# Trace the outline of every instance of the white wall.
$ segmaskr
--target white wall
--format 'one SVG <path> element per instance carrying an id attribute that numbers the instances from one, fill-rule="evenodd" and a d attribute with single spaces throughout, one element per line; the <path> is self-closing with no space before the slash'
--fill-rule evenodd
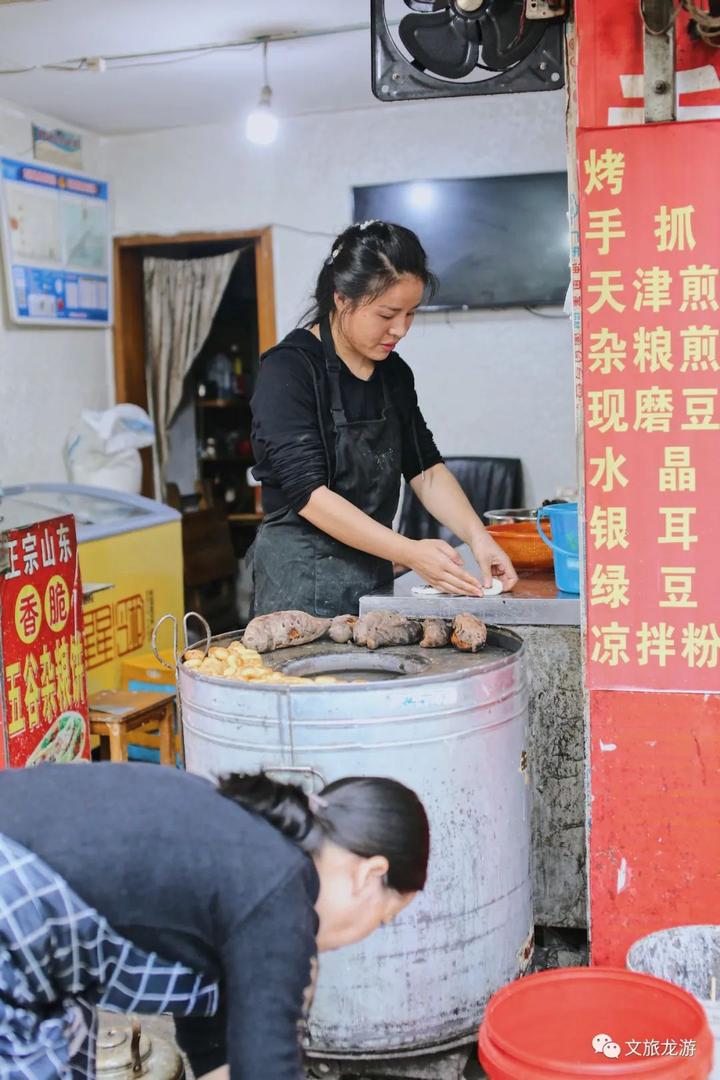
<path id="1" fill-rule="evenodd" d="M 82 408 L 107 408 L 111 403 L 109 332 L 100 328 L 79 328 L 65 329 L 19 326 L 10 322 L 4 271 L 0 266 L 0 451 L 0 486 L 18 482 L 61 481 L 65 479 L 62 457 L 62 448 L 68 428 L 76 421 Z M 0 102 L 0 147 L 5 152 L 32 159 L 31 121 L 50 126 L 68 126 L 41 114 L 27 114 L 8 103 Z M 102 175 L 101 141 L 94 135 L 84 134 L 84 166 L 87 171 Z"/>
<path id="2" fill-rule="evenodd" d="M 117 233 L 237 229 L 273 224 L 278 328 L 281 335 L 293 326 L 302 311 L 330 239 L 322 233 L 336 234 L 350 221 L 350 189 L 353 185 L 419 178 L 485 175 L 565 169 L 564 95 L 555 93 L 400 104 L 359 111 L 308 116 L 285 123 L 279 143 L 270 149 L 248 146 L 239 126 L 209 126 L 108 139 L 108 162 L 115 192 Z M 549 319 L 517 311 L 420 316 L 402 350 L 415 372 L 422 407 L 444 453 L 520 456 L 524 461 L 528 503 L 536 502 L 575 482 L 573 371 L 569 320 Z"/>

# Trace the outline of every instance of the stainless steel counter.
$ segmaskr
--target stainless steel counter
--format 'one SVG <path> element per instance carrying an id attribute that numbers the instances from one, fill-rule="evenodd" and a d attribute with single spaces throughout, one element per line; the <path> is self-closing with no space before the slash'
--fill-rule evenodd
<path id="1" fill-rule="evenodd" d="M 411 589 L 424 583 L 414 572 L 409 572 L 395 579 L 392 587 L 362 597 L 360 601 L 360 615 L 379 609 L 390 609 L 411 617 L 428 616 L 451 617 L 462 612 L 469 612 L 489 623 L 508 626 L 580 626 L 580 597 L 557 590 L 553 574 L 522 574 L 514 590 L 496 597 L 458 597 L 446 595 L 417 596 Z M 458 549 L 468 570 L 478 576 L 479 570 L 468 546 L 463 546 Z"/>

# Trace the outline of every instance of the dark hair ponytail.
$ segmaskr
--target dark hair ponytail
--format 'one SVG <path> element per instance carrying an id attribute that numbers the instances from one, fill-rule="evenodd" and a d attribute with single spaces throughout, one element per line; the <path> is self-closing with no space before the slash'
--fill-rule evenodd
<path id="1" fill-rule="evenodd" d="M 276 782 L 263 772 L 256 774 L 231 773 L 220 778 L 218 784 L 219 793 L 236 802 L 246 809 L 264 818 L 275 828 L 291 840 L 303 846 L 314 826 L 314 821 L 307 796 L 302 789 L 294 785 Z"/>
<path id="2" fill-rule="evenodd" d="M 427 266 L 426 254 L 416 234 L 403 226 L 380 221 L 372 221 L 350 226 L 336 238 L 318 276 L 312 305 L 302 318 L 301 325 L 309 327 L 331 315 L 335 309 L 334 296 L 336 292 L 356 304 L 375 299 L 406 274 L 414 276 L 422 281 L 429 295 L 433 294 L 436 288 L 436 279 Z"/>
<path id="3" fill-rule="evenodd" d="M 401 893 L 420 891 L 425 885 L 429 852 L 429 825 L 424 807 L 416 794 L 397 780 L 372 777 L 349 777 L 331 783 L 316 797 L 306 795 L 298 786 L 274 781 L 264 773 L 254 774 L 232 773 L 221 778 L 218 784 L 219 793 L 236 802 L 245 809 L 260 816 L 309 854 L 319 849 L 325 839 L 363 858 L 381 855 L 388 859 L 387 886 Z"/>

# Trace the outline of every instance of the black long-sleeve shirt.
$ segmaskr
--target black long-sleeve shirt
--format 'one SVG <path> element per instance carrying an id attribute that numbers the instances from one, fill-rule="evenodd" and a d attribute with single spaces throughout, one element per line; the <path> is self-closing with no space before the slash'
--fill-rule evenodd
<path id="1" fill-rule="evenodd" d="M 314 908 L 320 884 L 312 861 L 269 824 L 218 794 L 208 781 L 175 770 L 138 764 L 40 765 L 30 770 L 0 770 L 0 831 L 38 855 L 65 880 L 78 895 L 108 919 L 112 928 L 146 951 L 155 951 L 165 960 L 178 961 L 221 982 L 227 1022 L 227 1056 L 232 1080 L 299 1080 L 303 1075 L 297 1029 L 315 950 L 317 919 Z"/>
<path id="2" fill-rule="evenodd" d="M 334 464 L 334 437 L 322 343 L 307 329 L 293 330 L 262 362 L 252 401 L 253 423 L 252 437 L 255 460 L 254 475 L 263 485 L 263 506 L 267 514 L 288 506 L 298 512 L 303 508 L 315 489 L 328 484 L 329 472 Z M 381 374 L 387 379 L 391 401 L 399 412 L 402 428 L 402 471 L 407 481 L 441 461 L 441 456 L 419 408 L 411 369 L 396 353 L 379 362 L 369 381 L 358 378 L 341 362 L 340 388 L 346 415 L 350 421 L 381 418 L 383 406 Z"/>

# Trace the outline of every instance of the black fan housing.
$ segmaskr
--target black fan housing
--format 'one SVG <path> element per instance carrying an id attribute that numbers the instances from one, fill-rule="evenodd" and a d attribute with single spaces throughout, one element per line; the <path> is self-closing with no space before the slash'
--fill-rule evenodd
<path id="1" fill-rule="evenodd" d="M 526 0 L 404 0 L 412 12 L 401 20 L 398 29 L 399 41 L 412 58 L 409 62 L 397 46 L 388 26 L 384 0 L 372 0 L 373 93 L 382 100 L 390 100 L 558 89 L 564 85 L 562 52 L 563 32 L 562 18 L 532 19 L 526 16 Z M 493 77 L 461 82 L 476 69 L 498 73 Z"/>

